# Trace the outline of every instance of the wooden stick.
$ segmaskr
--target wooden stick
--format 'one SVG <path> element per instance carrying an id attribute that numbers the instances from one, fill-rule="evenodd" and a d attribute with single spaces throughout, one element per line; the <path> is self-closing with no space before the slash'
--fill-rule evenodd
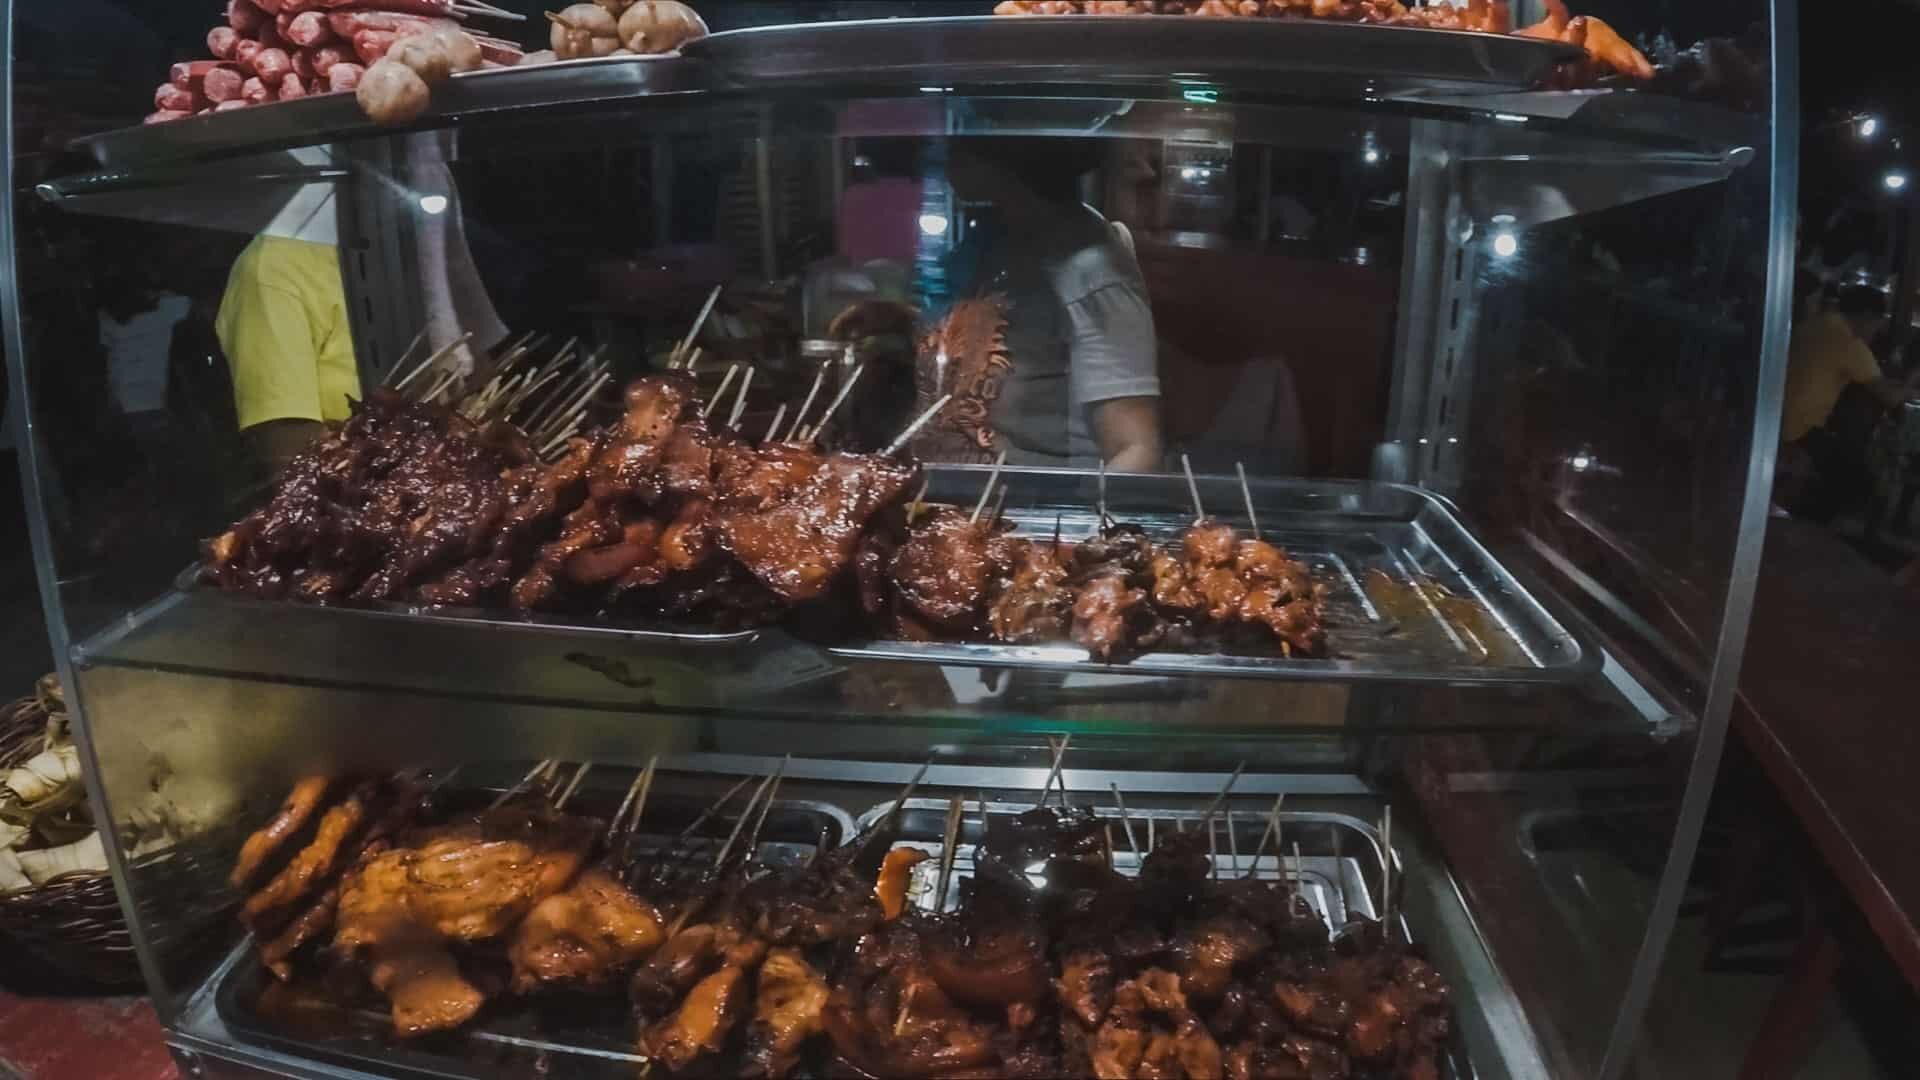
<path id="1" fill-rule="evenodd" d="M 754 379 L 757 369 L 749 366 L 739 388 L 738 394 L 727 421 L 728 427 L 733 428 L 737 427 L 747 405 L 749 389 Z"/>
<path id="2" fill-rule="evenodd" d="M 785 771 L 791 761 L 791 754 L 786 754 L 773 777 L 772 784 L 765 800 L 762 804 L 754 828 L 747 841 L 745 860 L 750 863 L 754 860 L 760 835 L 766 819 L 774 802 Z"/>
<path id="3" fill-rule="evenodd" d="M 1253 537 L 1257 540 L 1261 538 L 1261 531 L 1243 463 L 1236 462 L 1236 469 L 1245 502 L 1250 527 Z"/>
<path id="4" fill-rule="evenodd" d="M 906 524 L 911 527 L 924 507 L 924 501 L 930 486 L 930 477 L 923 477 L 923 481 L 916 495 L 909 505 L 906 512 Z"/>
<path id="5" fill-rule="evenodd" d="M 747 818 L 755 806 L 768 791 L 778 776 L 778 771 L 769 774 L 756 790 L 737 819 L 734 827 L 727 840 L 714 860 L 713 868 L 716 872 L 722 867 L 738 839 Z"/>
<path id="6" fill-rule="evenodd" d="M 819 365 L 815 379 L 799 410 L 795 415 L 793 425 L 788 431 L 784 441 L 792 442 L 804 425 L 805 418 L 823 385 L 828 365 L 826 361 Z"/>
<path id="7" fill-rule="evenodd" d="M 698 364 L 704 356 L 704 347 L 696 347 L 691 354 L 685 359 L 684 372 L 690 375 L 695 373 Z"/>
<path id="8" fill-rule="evenodd" d="M 1156 845 L 1156 817 L 1150 812 L 1147 817 L 1148 835 L 1148 843 L 1147 847 L 1148 853 L 1152 852 Z"/>
<path id="9" fill-rule="evenodd" d="M 822 432 L 841 406 L 846 400 L 864 372 L 864 364 L 855 367 L 851 375 L 830 404 L 818 423 L 813 426 L 802 442 L 811 443 L 817 440 Z"/>
<path id="10" fill-rule="evenodd" d="M 676 836 L 676 843 L 686 840 L 724 808 L 753 778 L 749 776 L 741 779 L 725 792 L 689 825 Z"/>
<path id="11" fill-rule="evenodd" d="M 694 341 L 710 315 L 722 293 L 725 285 L 717 285 L 710 294 L 692 328 L 672 355 L 678 357 L 685 355 L 693 346 Z"/>
<path id="12" fill-rule="evenodd" d="M 609 835 L 630 831 L 622 825 L 632 808 L 632 829 L 636 831 L 653 781 L 658 759 L 658 754 L 652 756 L 647 764 L 634 780 L 611 820 Z"/>
<path id="13" fill-rule="evenodd" d="M 1251 864 L 1243 877 L 1252 877 L 1257 872 L 1259 861 L 1263 856 L 1270 838 L 1276 840 L 1280 840 L 1281 824 L 1279 815 L 1286 794 L 1282 792 L 1276 796 L 1275 802 L 1269 813 Z"/>
<path id="14" fill-rule="evenodd" d="M 1225 821 L 1231 862 L 1229 872 L 1230 877 L 1239 873 L 1239 855 L 1235 830 L 1235 811 L 1229 807 L 1225 812 Z"/>
<path id="15" fill-rule="evenodd" d="M 1071 733 L 1067 733 L 1057 741 L 1051 736 L 1047 737 L 1053 756 L 1053 762 L 1039 801 L 1039 805 L 1045 806 L 1056 778 L 1061 777 L 1064 757 L 1071 740 Z M 1064 780 L 1062 780 L 1062 806 L 1067 805 Z"/>
<path id="16" fill-rule="evenodd" d="M 905 429 L 879 456 L 889 457 L 898 452 L 952 400 L 953 395 L 948 394 L 937 401 L 924 413 Z"/>
<path id="17" fill-rule="evenodd" d="M 1098 515 L 1097 532 L 1104 533 L 1107 527 L 1108 520 L 1107 501 L 1107 466 L 1103 457 L 1099 463 L 1097 486 L 1097 511 Z"/>
<path id="18" fill-rule="evenodd" d="M 788 407 L 786 403 L 781 403 L 776 412 L 767 432 L 762 441 L 763 446 L 772 444 L 784 418 Z"/>
<path id="19" fill-rule="evenodd" d="M 991 511 L 986 520 L 991 525 L 999 522 L 1009 493 L 1009 486 L 1002 484 L 998 491 Z"/>
<path id="20" fill-rule="evenodd" d="M 1304 884 L 1304 860 L 1302 856 L 1299 843 L 1295 841 L 1291 844 L 1294 865 L 1293 872 L 1294 892 L 1297 894 L 1301 892 Z"/>
<path id="21" fill-rule="evenodd" d="M 574 775 L 556 800 L 554 806 L 556 810 L 562 810 L 566 804 L 571 798 L 592 766 L 590 762 L 583 762 L 576 771 Z"/>
<path id="22" fill-rule="evenodd" d="M 1235 768 L 1214 798 L 1207 807 L 1203 819 L 1209 823 L 1213 816 L 1237 782 L 1245 768 L 1245 762 L 1240 762 Z"/>
<path id="23" fill-rule="evenodd" d="M 984 488 L 970 517 L 970 524 L 977 524 L 985 508 L 1007 459 L 1008 452 L 1003 448 L 998 456 Z"/>
<path id="24" fill-rule="evenodd" d="M 1211 814 L 1202 822 L 1207 834 L 1209 850 L 1210 876 L 1212 880 L 1218 881 L 1220 877 L 1218 858 L 1217 833 L 1213 826 Z"/>
<path id="25" fill-rule="evenodd" d="M 1198 491 L 1197 484 L 1187 453 L 1182 453 L 1181 458 L 1187 483 L 1189 487 L 1195 513 L 1195 526 L 1205 522 L 1205 511 Z"/>
<path id="26" fill-rule="evenodd" d="M 1110 787 L 1121 815 L 1121 822 L 1131 850 L 1137 862 L 1141 857 L 1142 853 L 1135 836 L 1121 791 L 1116 783 L 1110 783 Z"/>
<path id="27" fill-rule="evenodd" d="M 1390 941 L 1391 935 L 1393 852 L 1391 843 L 1392 823 L 1392 807 L 1389 802 L 1384 809 L 1381 833 L 1382 857 L 1382 897 L 1379 916 L 1382 927 Z"/>
<path id="28" fill-rule="evenodd" d="M 718 389 L 702 410 L 701 414 L 703 418 L 711 415 L 712 411 L 726 393 L 740 369 L 740 365 L 736 363 L 729 366 Z"/>
<path id="29" fill-rule="evenodd" d="M 394 384 L 393 377 L 420 346 L 426 343 L 428 330 L 422 329 L 396 361 L 393 370 L 389 372 L 388 383 L 393 390 L 402 391 L 408 383 L 429 365 L 430 359 L 422 362 L 411 370 L 405 378 Z"/>
<path id="30" fill-rule="evenodd" d="M 936 914 L 944 911 L 949 884 L 957 850 L 957 844 L 964 806 L 964 799 L 957 795 L 950 799 L 943 837 L 943 845 L 934 908 Z"/>
<path id="31" fill-rule="evenodd" d="M 896 822 L 903 811 L 906 802 L 917 788 L 931 767 L 933 759 L 929 758 L 905 787 L 896 799 L 893 807 L 889 814 L 890 821 Z"/>
<path id="32" fill-rule="evenodd" d="M 544 772 L 551 762 L 550 760 L 543 760 L 538 763 L 518 782 L 499 796 L 489 805 L 488 809 L 497 809 L 518 795 L 539 776 Z"/>

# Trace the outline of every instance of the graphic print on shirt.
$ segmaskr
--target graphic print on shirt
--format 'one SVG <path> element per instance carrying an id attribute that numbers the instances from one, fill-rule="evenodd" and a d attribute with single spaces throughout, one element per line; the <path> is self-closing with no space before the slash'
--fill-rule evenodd
<path id="1" fill-rule="evenodd" d="M 997 293 L 976 299 L 960 300 L 921 342 L 916 361 L 916 416 L 948 393 L 954 398 L 913 440 L 914 453 L 923 460 L 959 463 L 992 463 L 1002 448 L 992 418 L 1004 384 L 1014 371 L 1006 340 L 1009 304 L 1005 296 Z"/>

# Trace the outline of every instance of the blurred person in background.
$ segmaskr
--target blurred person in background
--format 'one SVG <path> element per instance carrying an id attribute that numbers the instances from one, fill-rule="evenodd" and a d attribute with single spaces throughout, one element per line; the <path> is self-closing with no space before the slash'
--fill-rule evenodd
<path id="1" fill-rule="evenodd" d="M 1797 319 L 1792 332 L 1782 416 L 1779 503 L 1792 514 L 1825 522 L 1844 512 L 1864 507 L 1871 495 L 1871 480 L 1866 461 L 1866 428 L 1856 432 L 1857 424 L 1836 424 L 1836 410 L 1850 387 L 1858 387 L 1884 407 L 1896 408 L 1920 389 L 1920 376 L 1902 381 L 1885 377 L 1868 343 L 1887 319 L 1885 295 L 1867 286 L 1843 288 L 1832 303 Z"/>

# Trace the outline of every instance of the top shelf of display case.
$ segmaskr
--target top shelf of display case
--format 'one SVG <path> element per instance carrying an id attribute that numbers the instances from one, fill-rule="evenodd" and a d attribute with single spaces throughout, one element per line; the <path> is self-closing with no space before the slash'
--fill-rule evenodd
<path id="1" fill-rule="evenodd" d="M 570 110 L 645 100 L 739 100 L 765 94 L 777 104 L 823 93 L 858 96 L 944 94 L 1177 101 L 1197 106 L 1313 104 L 1492 123 L 1534 122 L 1597 135 L 1616 135 L 1653 151 L 1683 150 L 1722 156 L 1764 134 L 1759 117 L 1655 94 L 1615 90 L 1570 93 L 1539 90 L 1561 65 L 1584 55 L 1568 45 L 1513 36 L 1298 20 L 1069 17 L 1051 18 L 918 18 L 775 26 L 720 33 L 689 45 L 681 56 L 607 58 L 482 71 L 456 77 L 435 92 L 434 107 L 416 126 L 443 127 L 494 114 Z M 85 180 L 93 185 L 136 182 L 142 173 L 278 149 L 372 136 L 385 131 L 366 119 L 351 96 L 340 93 L 105 133 L 75 143 L 96 169 Z M 1110 110 L 1083 124 L 1085 134 L 1100 134 Z"/>

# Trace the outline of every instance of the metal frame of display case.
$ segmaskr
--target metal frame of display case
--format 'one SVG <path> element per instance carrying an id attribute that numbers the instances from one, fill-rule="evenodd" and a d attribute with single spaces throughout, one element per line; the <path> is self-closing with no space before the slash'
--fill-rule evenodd
<path id="1" fill-rule="evenodd" d="M 1444 494 L 1459 485 L 1465 460 L 1453 447 L 1470 432 L 1467 400 L 1477 316 L 1473 284 L 1478 245 L 1467 224 L 1486 215 L 1475 196 L 1515 176 L 1583 174 L 1615 203 L 1716 180 L 1755 162 L 1751 142 L 1764 141 L 1773 202 L 1759 386 L 1776 388 L 1784 378 L 1798 149 L 1797 7 L 1774 0 L 1771 130 L 1756 136 L 1721 117 L 1676 103 L 1669 112 L 1639 114 L 1631 99 L 1587 100 L 1540 92 L 1474 98 L 1476 108 L 1495 100 L 1514 117 L 1560 121 L 1586 114 L 1594 132 L 1631 132 L 1650 148 L 1611 163 L 1481 153 L 1479 130 L 1419 115 L 1420 108 L 1444 112 L 1455 103 L 1436 95 L 1414 104 L 1405 258 L 1387 442 L 1375 456 L 1374 480 L 1414 483 Z M 1631 981 L 1614 1022 L 1600 1076 L 1621 1077 L 1653 990 L 1698 843 L 1724 737 L 1758 566 L 1779 410 L 1778 393 L 1760 394 L 1732 577 L 1703 705 L 1696 711 L 1694 752 L 1673 843 Z M 324 99 L 86 140 L 100 170 L 44 184 L 39 196 L 81 212 L 137 214 L 125 202 L 152 186 L 177 182 L 201 162 L 369 130 L 346 99 Z M 356 137 L 335 168 L 253 178 L 265 182 L 334 183 L 341 194 L 341 251 L 351 297 L 355 332 L 362 359 L 397 357 L 408 342 L 403 313 L 415 306 L 399 283 L 410 281 L 411 212 L 399 195 L 352 179 L 394 170 L 397 141 Z M 511 74 L 457 81 L 426 125 L 446 125 L 463 116 L 609 103 L 650 95 L 695 98 L 713 84 L 693 63 L 557 65 L 516 85 Z M 226 1040 L 203 990 L 172 1037 L 176 1052 L 195 1075 L 359 1075 Z M 0 293 L 26 495 L 31 505 L 44 505 L 20 317 L 13 204 L 0 209 Z M 1536 1075 L 1545 1068 L 1520 1006 L 1497 998 L 1480 1021 L 1502 1060 L 1477 1063 L 1487 1077 Z M 50 634 L 61 675 L 72 685 L 75 642 L 69 641 L 45 514 L 28 514 Z M 1471 910 L 1439 863 L 1414 854 L 1431 868 L 1427 921 L 1466 955 L 1478 937 Z M 1074 779 L 1101 791 L 1109 780 L 1133 791 L 1192 795 L 1211 790 L 1217 778 L 1207 774 L 1095 772 Z M 856 762 L 796 761 L 792 776 L 828 781 L 895 782 L 905 766 Z M 1661 695 L 1608 655 L 1602 674 L 1653 728 L 1668 718 Z M 1324 795 L 1361 796 L 1369 789 L 1357 779 L 1269 775 L 1249 778 L 1242 791 L 1315 791 Z M 107 801 L 86 709 L 75 705 L 75 721 L 96 806 Z M 123 889 L 132 931 L 150 984 L 162 985 L 138 913 Z M 689 756 L 689 767 L 741 772 L 765 764 L 734 755 Z M 1475 987 L 1504 985 L 1490 964 L 1469 964 L 1461 976 Z M 0 16 L 0 56 L 11 58 L 13 3 Z M 130 876 L 119 843 L 106 845 L 116 879 Z M 0 114 L 13 116 L 11 68 L 0 89 Z M 769 114 L 762 112 L 759 144 L 763 191 Z M 1007 786 L 1031 785 L 1030 770 L 1002 770 Z M 997 783 L 978 768 L 966 767 L 965 784 Z M 3 146 L 11 163 L 13 131 L 9 122 Z"/>

